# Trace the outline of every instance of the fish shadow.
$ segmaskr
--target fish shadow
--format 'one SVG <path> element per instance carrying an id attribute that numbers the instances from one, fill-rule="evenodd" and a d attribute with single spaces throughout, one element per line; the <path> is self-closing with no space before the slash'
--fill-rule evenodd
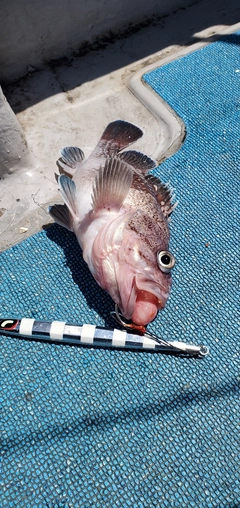
<path id="1" fill-rule="evenodd" d="M 114 320 L 110 313 L 114 310 L 114 305 L 113 301 L 106 291 L 103 290 L 97 283 L 93 277 L 85 261 L 83 260 L 81 248 L 78 243 L 74 233 L 70 232 L 64 228 L 56 224 L 54 224 L 49 227 L 43 227 L 49 240 L 57 244 L 64 252 L 66 264 L 71 271 L 73 280 L 80 290 L 86 299 L 88 307 L 93 310 L 104 320 L 105 326 L 113 327 L 115 321 Z"/>

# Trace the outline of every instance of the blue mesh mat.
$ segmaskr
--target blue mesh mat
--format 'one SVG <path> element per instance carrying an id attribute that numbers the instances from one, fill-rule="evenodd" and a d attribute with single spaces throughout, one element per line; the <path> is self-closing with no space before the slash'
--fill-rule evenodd
<path id="1" fill-rule="evenodd" d="M 180 358 L 147 353 L 96 350 L 2 338 L 0 342 L 1 379 L 1 507 L 58 508 L 113 508 L 200 507 L 236 508 L 240 506 L 239 469 L 239 303 L 237 297 L 239 270 L 239 223 L 237 219 L 237 193 L 239 189 L 239 157 L 240 83 L 239 34 L 235 34 L 145 75 L 144 80 L 171 105 L 186 123 L 187 137 L 180 151 L 160 166 L 155 173 L 174 186 L 180 203 L 173 215 L 171 226 L 171 248 L 177 259 L 171 296 L 165 309 L 150 327 L 164 338 L 207 344 L 211 353 L 203 360 Z M 109 313 L 114 308 L 111 300 L 94 282 L 81 258 L 81 254 L 74 235 L 55 225 L 1 254 L 3 276 L 1 306 L 2 316 L 45 318 L 114 326 Z"/>

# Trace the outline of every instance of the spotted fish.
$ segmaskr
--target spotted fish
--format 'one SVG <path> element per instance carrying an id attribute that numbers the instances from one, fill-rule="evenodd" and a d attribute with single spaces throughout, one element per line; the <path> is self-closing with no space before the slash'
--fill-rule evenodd
<path id="1" fill-rule="evenodd" d="M 85 160 L 83 151 L 76 147 L 67 147 L 61 150 L 61 156 L 57 163 L 62 174 L 58 177 L 59 188 L 65 204 L 51 206 L 49 212 L 55 221 L 74 233 L 82 249 L 83 257 L 97 283 L 108 292 L 126 320 L 130 320 L 135 326 L 145 326 L 154 319 L 159 309 L 164 307 L 169 296 L 171 285 L 171 270 L 175 263 L 174 257 L 169 251 L 169 216 L 174 208 L 170 188 L 148 172 L 156 166 L 156 162 L 146 155 L 134 150 L 125 149 L 144 134 L 138 127 L 125 121 L 117 120 L 109 124 L 104 131 L 100 140 L 89 158 Z"/>

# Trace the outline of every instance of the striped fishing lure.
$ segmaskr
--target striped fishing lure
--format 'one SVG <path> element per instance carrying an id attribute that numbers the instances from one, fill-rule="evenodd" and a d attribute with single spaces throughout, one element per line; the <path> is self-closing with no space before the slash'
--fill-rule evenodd
<path id="1" fill-rule="evenodd" d="M 178 341 L 170 342 L 166 341 L 148 333 L 142 335 L 138 335 L 134 333 L 129 333 L 125 330 L 101 328 L 94 325 L 88 324 L 79 325 L 75 324 L 70 324 L 64 321 L 41 321 L 29 318 L 17 319 L 9 319 L 0 319 L 0 334 L 28 339 L 34 339 L 42 341 L 48 341 L 59 342 L 63 344 L 94 347 L 117 348 L 133 350 L 133 349 L 147 351 L 163 352 L 179 354 L 187 354 L 202 357 L 208 353 L 208 347 L 201 345 L 199 346 L 186 344 Z"/>

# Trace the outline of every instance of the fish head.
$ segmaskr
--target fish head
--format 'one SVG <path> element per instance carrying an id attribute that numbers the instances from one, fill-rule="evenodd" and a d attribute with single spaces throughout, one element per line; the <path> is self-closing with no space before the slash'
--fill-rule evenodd
<path id="1" fill-rule="evenodd" d="M 148 228 L 145 235 L 131 229 L 131 215 L 128 217 L 118 218 L 107 224 L 97 236 L 94 242 L 92 252 L 93 274 L 100 286 L 107 290 L 125 318 L 136 324 L 145 326 L 155 318 L 159 310 L 164 308 L 170 293 L 172 280 L 169 266 L 174 266 L 174 258 L 168 251 L 168 228 L 160 228 L 153 225 L 150 236 Z"/>
<path id="2" fill-rule="evenodd" d="M 161 247 L 158 252 L 154 252 L 150 246 L 147 247 L 145 242 L 138 239 L 134 246 L 134 250 L 129 250 L 127 256 L 123 243 L 122 247 L 125 252 L 119 253 L 121 258 L 121 254 L 125 256 L 125 262 L 120 261 L 115 269 L 116 273 L 116 279 L 119 291 L 120 299 L 118 304 L 122 314 L 125 318 L 130 320 L 137 325 L 146 325 L 152 321 L 156 316 L 159 310 L 164 308 L 169 296 L 172 283 L 172 279 L 170 270 L 165 272 L 160 269 L 159 262 L 160 253 L 165 253 L 166 258 L 172 255 L 166 250 Z M 173 262 L 173 256 L 170 261 Z"/>

